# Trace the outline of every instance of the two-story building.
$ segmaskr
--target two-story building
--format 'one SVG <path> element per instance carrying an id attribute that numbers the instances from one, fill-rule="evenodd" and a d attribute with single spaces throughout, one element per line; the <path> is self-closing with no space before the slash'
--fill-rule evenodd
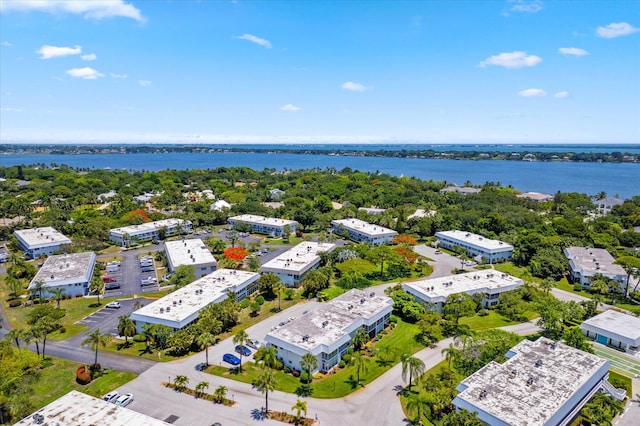
<path id="1" fill-rule="evenodd" d="M 110 230 L 110 240 L 123 247 L 135 240 L 138 241 L 146 241 L 159 238 L 161 230 L 164 230 L 165 236 L 178 235 L 184 233 L 188 233 L 192 231 L 192 226 L 191 222 L 176 218 L 170 218 L 168 219 L 116 228 Z"/>
<path id="2" fill-rule="evenodd" d="M 615 259 L 606 249 L 572 246 L 564 249 L 564 253 L 569 261 L 570 269 L 570 278 L 572 282 L 579 283 L 584 287 L 590 287 L 591 281 L 594 275 L 599 274 L 605 277 L 616 281 L 620 283 L 621 288 L 625 289 L 627 278 L 627 274 L 623 267 L 614 263 Z"/>
<path id="3" fill-rule="evenodd" d="M 42 283 L 42 293 L 43 297 L 49 297 L 53 295 L 53 290 L 59 288 L 63 290 L 65 295 L 74 297 L 88 295 L 88 289 L 92 278 L 95 265 L 96 255 L 92 252 L 57 255 L 49 256 L 29 284 L 28 289 L 33 292 L 38 292 L 38 284 Z"/>
<path id="4" fill-rule="evenodd" d="M 20 247 L 30 258 L 35 259 L 45 255 L 49 255 L 67 250 L 72 242 L 69 238 L 51 227 L 42 227 L 20 230 L 16 230 L 14 233 L 18 241 Z"/>
<path id="5" fill-rule="evenodd" d="M 245 214 L 228 218 L 229 225 L 233 227 L 239 224 L 243 224 L 251 227 L 253 233 L 266 234 L 272 236 L 282 236 L 284 233 L 286 225 L 289 227 L 289 232 L 293 234 L 296 232 L 298 223 L 293 220 L 274 218 L 269 218 L 256 215 Z"/>
<path id="6" fill-rule="evenodd" d="M 320 253 L 325 252 L 331 252 L 336 246 L 330 243 L 303 242 L 262 265 L 260 269 L 261 273 L 271 273 L 279 277 L 286 286 L 291 287 L 298 286 L 308 271 L 317 268 L 321 260 Z"/>
<path id="7" fill-rule="evenodd" d="M 475 258 L 479 257 L 489 263 L 505 259 L 510 259 L 513 251 L 513 246 L 504 242 L 487 238 L 481 235 L 459 230 L 437 231 L 435 235 L 438 241 L 438 246 L 450 249 L 457 246 L 465 249 L 467 255 Z"/>
<path id="8" fill-rule="evenodd" d="M 373 224 L 354 218 L 348 219 L 331 220 L 332 231 L 339 235 L 345 235 L 352 240 L 373 245 L 389 244 L 398 233 L 396 231 L 377 225 Z"/>
<path id="9" fill-rule="evenodd" d="M 209 249 L 203 241 L 199 239 L 185 239 L 177 241 L 169 241 L 165 242 L 165 249 L 167 265 L 170 272 L 174 272 L 178 266 L 186 265 L 192 268 L 196 277 L 202 277 L 215 271 L 217 267 L 217 262 Z"/>

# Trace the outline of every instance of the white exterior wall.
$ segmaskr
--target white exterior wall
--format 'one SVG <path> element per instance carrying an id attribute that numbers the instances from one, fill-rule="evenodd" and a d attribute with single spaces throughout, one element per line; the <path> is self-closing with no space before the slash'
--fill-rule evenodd
<path id="1" fill-rule="evenodd" d="M 239 217 L 232 217 L 227 220 L 232 227 L 238 224 L 244 224 L 251 227 L 253 232 L 263 234 L 278 236 L 282 236 L 284 232 L 284 227 L 288 225 L 292 234 L 296 233 L 298 222 L 279 219 L 284 222 L 281 224 L 275 224 L 268 222 L 245 220 Z M 264 218 L 272 221 L 275 218 Z"/>
<path id="2" fill-rule="evenodd" d="M 182 233 L 183 232 L 191 232 L 192 226 L 190 222 L 179 219 L 167 224 L 167 221 L 171 221 L 171 219 L 165 219 L 165 220 L 147 223 L 137 229 L 135 225 L 110 230 L 110 240 L 124 247 L 127 243 L 124 238 L 127 233 L 129 237 L 129 242 L 135 238 L 142 241 L 158 238 L 158 232 L 160 228 L 166 227 L 166 235 L 168 236 Z"/>
<path id="3" fill-rule="evenodd" d="M 455 246 L 464 248 L 467 252 L 467 254 L 473 257 L 480 255 L 488 262 L 492 263 L 497 260 L 510 259 L 513 251 L 513 247 L 507 244 L 502 248 L 491 249 L 474 244 L 463 239 L 459 239 L 442 233 L 438 231 L 435 235 L 438 240 L 439 245 L 445 248 L 450 249 Z"/>

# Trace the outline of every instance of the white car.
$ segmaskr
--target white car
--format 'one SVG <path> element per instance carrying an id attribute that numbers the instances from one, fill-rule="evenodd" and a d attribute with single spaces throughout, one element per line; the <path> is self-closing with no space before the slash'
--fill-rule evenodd
<path id="1" fill-rule="evenodd" d="M 121 305 L 119 301 L 112 301 L 105 305 L 105 308 L 113 309 L 117 309 L 121 308 Z"/>
<path id="2" fill-rule="evenodd" d="M 126 393 L 117 398 L 115 405 L 125 407 L 130 404 L 133 400 L 134 399 L 132 394 L 130 393 Z"/>
<path id="3" fill-rule="evenodd" d="M 119 397 L 120 396 L 118 391 L 112 391 L 103 396 L 103 400 L 109 402 L 115 402 Z"/>

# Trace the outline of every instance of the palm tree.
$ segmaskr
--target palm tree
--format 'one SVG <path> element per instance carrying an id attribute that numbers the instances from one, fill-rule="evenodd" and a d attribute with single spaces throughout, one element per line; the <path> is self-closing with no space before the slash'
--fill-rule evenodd
<path id="1" fill-rule="evenodd" d="M 187 376 L 183 375 L 177 375 L 174 379 L 174 385 L 176 389 L 180 392 L 184 390 L 186 386 L 189 382 L 189 378 Z"/>
<path id="2" fill-rule="evenodd" d="M 411 389 L 412 383 L 412 379 L 414 376 L 418 376 L 424 373 L 426 367 L 423 361 L 416 357 L 409 356 L 410 354 L 405 353 L 401 356 L 402 364 L 402 376 L 403 380 L 406 380 L 407 372 L 409 375 L 409 389 Z"/>
<path id="3" fill-rule="evenodd" d="M 34 326 L 30 328 L 30 329 L 26 331 L 22 339 L 27 346 L 32 342 L 34 342 L 36 346 L 37 354 L 38 355 L 40 355 L 39 346 L 39 340 L 41 332 L 40 328 L 36 326 Z"/>
<path id="4" fill-rule="evenodd" d="M 376 353 L 381 363 L 386 364 L 388 364 L 393 361 L 393 359 L 395 356 L 395 350 L 390 346 L 392 345 L 382 345 L 377 348 Z"/>
<path id="5" fill-rule="evenodd" d="M 97 296 L 97 300 L 98 306 L 100 303 L 100 294 L 104 285 L 100 277 L 94 277 L 91 281 L 89 287 L 89 291 L 96 294 Z"/>
<path id="6" fill-rule="evenodd" d="M 23 329 L 12 329 L 6 334 L 5 338 L 10 341 L 13 340 L 17 348 L 20 348 L 20 340 L 24 340 L 25 332 Z"/>
<path id="7" fill-rule="evenodd" d="M 453 343 L 450 343 L 449 347 L 447 348 L 442 349 L 441 354 L 445 354 L 445 359 L 447 360 L 449 369 L 451 368 L 451 362 L 455 360 L 459 357 L 460 353 L 460 351 L 455 347 Z"/>
<path id="8" fill-rule="evenodd" d="M 369 335 L 364 328 L 359 328 L 356 332 L 352 340 L 353 345 L 355 350 L 361 350 L 364 345 L 369 341 Z"/>
<path id="9" fill-rule="evenodd" d="M 278 300 L 278 311 L 281 311 L 281 303 L 280 305 L 281 299 L 281 294 L 285 287 L 284 283 L 280 280 L 276 281 L 273 286 L 273 291 L 277 294 Z"/>
<path id="10" fill-rule="evenodd" d="M 216 342 L 216 339 L 214 335 L 210 333 L 205 331 L 196 337 L 196 343 L 201 349 L 203 348 L 205 349 L 206 363 L 207 367 L 209 365 L 208 358 L 208 348 Z"/>
<path id="11" fill-rule="evenodd" d="M 52 293 L 57 303 L 57 309 L 60 309 L 60 304 L 62 299 L 64 299 L 65 292 L 63 288 L 56 287 L 51 290 L 50 293 Z"/>
<path id="12" fill-rule="evenodd" d="M 422 393 L 413 394 L 408 398 L 407 403 L 407 410 L 411 413 L 416 413 L 416 424 L 422 424 L 422 419 L 423 415 L 428 415 L 430 411 L 430 402 L 428 398 Z"/>
<path id="13" fill-rule="evenodd" d="M 295 422 L 296 426 L 299 423 L 302 411 L 306 417 L 307 411 L 307 403 L 306 401 L 302 401 L 298 398 L 295 405 L 291 407 L 292 411 L 296 411 L 296 418 Z"/>
<path id="14" fill-rule="evenodd" d="M 99 328 L 92 333 L 88 334 L 86 339 L 80 344 L 83 346 L 89 344 L 92 349 L 95 349 L 95 354 L 94 365 L 98 365 L 98 350 L 100 346 L 105 347 L 111 340 L 112 336 L 109 333 L 101 334 Z"/>
<path id="15" fill-rule="evenodd" d="M 227 387 L 222 385 L 220 385 L 220 386 L 216 388 L 213 395 L 214 399 L 215 402 L 219 403 L 223 403 L 226 398 L 227 391 Z"/>
<path id="16" fill-rule="evenodd" d="M 318 367 L 318 358 L 309 352 L 308 352 L 301 357 L 300 366 L 307 372 L 308 382 L 309 384 L 312 380 L 311 371 Z"/>
<path id="17" fill-rule="evenodd" d="M 356 383 L 359 384 L 360 382 L 360 375 L 368 370 L 366 363 L 366 359 L 362 353 L 357 351 L 352 356 L 351 362 L 356 369 L 357 381 Z"/>
<path id="18" fill-rule="evenodd" d="M 243 345 L 249 341 L 249 337 L 245 330 L 241 330 L 237 332 L 233 338 L 233 343 L 237 345 Z M 243 356 L 242 351 L 239 351 L 240 359 L 239 370 L 242 371 L 242 358 Z"/>
<path id="19" fill-rule="evenodd" d="M 256 352 L 254 356 L 254 360 L 260 361 L 266 366 L 270 368 L 274 368 L 276 364 L 277 360 L 277 349 L 273 346 L 261 346 Z"/>
<path id="20" fill-rule="evenodd" d="M 260 373 L 256 379 L 253 384 L 256 389 L 265 395 L 265 413 L 269 413 L 268 404 L 268 397 L 269 391 L 275 390 L 277 385 L 277 378 L 273 370 L 267 367 L 263 367 Z"/>
<path id="21" fill-rule="evenodd" d="M 33 285 L 33 291 L 37 293 L 38 293 L 40 302 L 42 305 L 43 299 L 43 290 L 45 287 L 45 283 L 41 281 L 35 281 Z"/>
<path id="22" fill-rule="evenodd" d="M 201 395 L 204 391 L 204 390 L 209 388 L 209 383 L 205 381 L 202 381 L 197 384 L 195 388 L 196 396 L 197 397 Z"/>
<path id="23" fill-rule="evenodd" d="M 136 327 L 134 322 L 127 316 L 119 316 L 118 331 L 119 335 L 125 337 L 125 343 L 128 344 L 128 337 L 133 337 L 136 333 Z"/>
<path id="24" fill-rule="evenodd" d="M 547 278 L 540 282 L 538 286 L 546 294 L 548 294 L 551 289 L 554 288 L 555 284 L 554 280 L 550 278 Z"/>

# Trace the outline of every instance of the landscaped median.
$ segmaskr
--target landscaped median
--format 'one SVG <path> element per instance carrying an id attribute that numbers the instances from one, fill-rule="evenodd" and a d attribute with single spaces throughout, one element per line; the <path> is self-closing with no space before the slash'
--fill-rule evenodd
<path id="1" fill-rule="evenodd" d="M 365 350 L 364 367 L 360 369 L 360 383 L 357 379 L 356 365 L 346 365 L 342 368 L 338 367 L 327 375 L 317 374 L 307 390 L 299 378 L 280 370 L 275 371 L 277 382 L 276 390 L 297 394 L 303 394 L 317 398 L 338 398 L 343 397 L 353 392 L 362 386 L 372 382 L 400 361 L 402 353 L 414 353 L 426 347 L 416 339 L 420 331 L 417 325 L 404 322 L 399 320 L 395 328 L 384 335 L 378 341 L 370 342 Z M 219 366 L 211 366 L 205 371 L 211 374 L 251 384 L 256 380 L 260 371 L 259 367 L 252 363 L 243 363 L 242 372 L 238 372 L 236 368 L 230 369 Z"/>

